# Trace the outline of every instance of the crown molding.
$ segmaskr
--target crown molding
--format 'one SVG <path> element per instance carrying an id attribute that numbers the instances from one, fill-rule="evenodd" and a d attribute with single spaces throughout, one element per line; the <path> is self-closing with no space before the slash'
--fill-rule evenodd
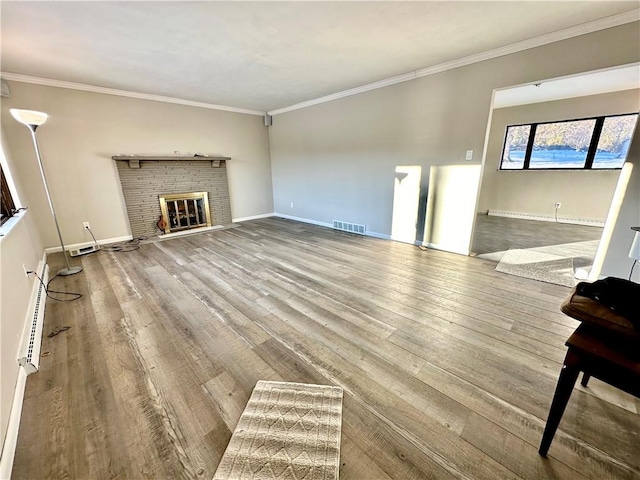
<path id="1" fill-rule="evenodd" d="M 429 67 L 336 93 L 267 112 L 270 116 L 292 111 L 377 89 L 431 75 L 457 68 L 549 44 L 586 34 L 622 25 L 640 20 L 640 9 L 636 9 L 607 17 L 518 42 Z"/>
<path id="2" fill-rule="evenodd" d="M 288 112 L 331 101 L 369 91 L 404 82 L 416 79 L 416 72 L 409 72 L 411 73 L 404 74 L 361 86 L 311 100 L 299 103 L 279 109 L 267 112 L 268 115 L 275 115 Z"/>
<path id="3" fill-rule="evenodd" d="M 571 38 L 640 20 L 640 9 L 630 11 L 590 22 L 529 39 L 448 62 L 415 71 L 417 77 L 422 77 L 434 74 L 472 64 L 546 45 Z"/>
<path id="4" fill-rule="evenodd" d="M 263 116 L 265 112 L 234 107 L 187 100 L 178 98 L 122 90 L 83 84 L 44 78 L 7 72 L 0 72 L 1 79 L 19 82 L 84 91 L 103 94 L 168 103 L 183 105 L 187 106 L 245 114 Z"/>

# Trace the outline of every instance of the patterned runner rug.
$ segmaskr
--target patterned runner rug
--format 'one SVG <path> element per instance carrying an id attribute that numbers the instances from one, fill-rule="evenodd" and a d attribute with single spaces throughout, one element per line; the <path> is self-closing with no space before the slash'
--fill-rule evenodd
<path id="1" fill-rule="evenodd" d="M 333 480 L 338 478 L 339 466 L 343 390 L 339 387 L 282 382 L 258 381 L 240 419 L 214 476 L 214 480 L 270 480 L 274 479 L 303 480 Z"/>

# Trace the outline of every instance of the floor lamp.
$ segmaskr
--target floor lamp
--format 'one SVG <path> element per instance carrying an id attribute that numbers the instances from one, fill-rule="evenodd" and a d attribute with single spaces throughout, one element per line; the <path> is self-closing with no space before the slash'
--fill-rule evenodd
<path id="1" fill-rule="evenodd" d="M 42 162 L 35 132 L 38 126 L 43 125 L 49 116 L 45 113 L 36 111 L 16 109 L 10 109 L 10 112 L 17 121 L 27 126 L 31 133 L 34 146 L 47 198 L 57 231 L 66 265 L 67 266 L 56 273 L 61 276 L 73 275 L 82 271 L 82 267 L 70 267 L 68 259 L 66 249 L 64 245 L 63 240 L 58 223 L 53 203 L 50 194 Z"/>

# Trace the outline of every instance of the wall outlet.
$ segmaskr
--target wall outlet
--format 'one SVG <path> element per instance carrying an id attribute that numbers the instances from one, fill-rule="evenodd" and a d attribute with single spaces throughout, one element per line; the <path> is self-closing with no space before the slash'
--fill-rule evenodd
<path id="1" fill-rule="evenodd" d="M 473 150 L 467 150 L 466 153 L 465 159 L 466 161 L 470 161 L 473 160 Z"/>
<path id="2" fill-rule="evenodd" d="M 294 204 L 292 201 L 290 204 L 290 208 L 294 208 Z"/>
<path id="3" fill-rule="evenodd" d="M 83 222 L 83 228 L 87 230 L 90 230 L 91 228 L 89 222 L 85 222 L 87 221 Z"/>
<path id="4" fill-rule="evenodd" d="M 561 207 L 561 203 L 560 202 L 556 202 L 555 204 L 555 208 L 558 209 Z"/>
<path id="5" fill-rule="evenodd" d="M 29 273 L 30 269 L 28 269 L 26 265 L 23 264 L 23 269 L 26 277 L 29 278 Z"/>

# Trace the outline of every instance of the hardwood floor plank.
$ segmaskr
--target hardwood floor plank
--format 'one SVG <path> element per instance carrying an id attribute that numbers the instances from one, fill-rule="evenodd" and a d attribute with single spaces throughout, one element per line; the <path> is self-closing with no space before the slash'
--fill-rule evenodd
<path id="1" fill-rule="evenodd" d="M 216 405 L 229 431 L 233 432 L 250 396 L 250 391 L 249 393 L 236 383 L 232 375 L 225 371 L 204 384 L 205 391 L 210 395 L 211 399 Z"/>
<path id="2" fill-rule="evenodd" d="M 461 403 L 522 440 L 537 448 L 541 439 L 545 424 L 544 420 L 537 417 L 480 387 L 428 362 L 417 375 L 421 380 Z M 596 480 L 606 478 L 630 479 L 636 478 L 639 472 L 622 465 L 611 456 L 591 447 L 585 442 L 560 430 L 556 435 L 549 457 L 560 459 L 568 466 L 589 478 Z"/>
<path id="3" fill-rule="evenodd" d="M 584 479 L 585 477 L 551 457 L 538 462 L 539 456 L 536 447 L 525 442 L 497 425 L 474 413 L 464 431 L 462 437 L 524 479 L 535 480 L 542 478 L 561 480 L 568 479 Z"/>
<path id="4" fill-rule="evenodd" d="M 547 460 L 536 454 L 566 348 L 563 343 L 578 323 L 558 311 L 567 288 L 496 273 L 491 262 L 343 232 L 277 218 L 248 221 L 233 228 L 143 243 L 138 250 L 119 254 L 103 251 L 82 258 L 82 274 L 54 279 L 54 289 L 82 292 L 82 299 L 66 303 L 46 301 L 45 334 L 68 324 L 71 329 L 43 341 L 40 371 L 28 378 L 13 476 L 17 479 L 63 478 L 120 479 L 211 478 L 257 380 L 279 380 L 342 386 L 344 393 L 341 464 L 341 479 L 516 479 L 553 478 L 640 479 L 638 402 L 596 382 L 589 389 L 575 388 Z M 47 258 L 52 270 L 63 263 L 60 253 Z"/>

